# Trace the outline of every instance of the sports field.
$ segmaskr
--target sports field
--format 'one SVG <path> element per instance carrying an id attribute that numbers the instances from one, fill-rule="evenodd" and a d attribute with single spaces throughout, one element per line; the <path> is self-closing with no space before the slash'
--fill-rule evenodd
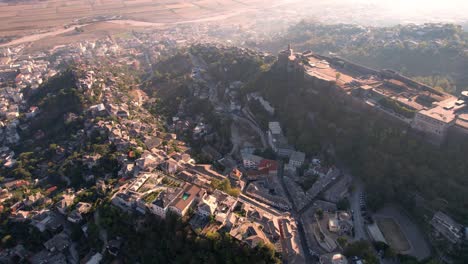
<path id="1" fill-rule="evenodd" d="M 403 252 L 409 250 L 411 246 L 410 245 L 407 239 L 400 228 L 400 226 L 391 218 L 377 218 L 376 222 L 379 228 L 380 229 L 389 245 L 398 252 Z"/>

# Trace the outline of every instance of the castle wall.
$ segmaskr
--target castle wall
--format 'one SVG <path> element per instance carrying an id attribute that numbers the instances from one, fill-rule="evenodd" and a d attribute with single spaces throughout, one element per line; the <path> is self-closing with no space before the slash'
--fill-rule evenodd
<path id="1" fill-rule="evenodd" d="M 354 62 L 349 61 L 345 59 L 337 57 L 331 57 L 320 55 L 313 54 L 314 56 L 320 59 L 328 61 L 333 64 L 354 71 L 358 72 L 365 75 L 375 75 L 390 79 L 395 79 L 400 81 L 410 86 L 418 88 L 422 90 L 430 92 L 439 96 L 444 96 L 444 93 L 438 91 L 427 85 L 423 84 L 403 75 L 391 70 L 383 70 L 379 71 L 359 64 Z"/>
<path id="2" fill-rule="evenodd" d="M 430 92 L 439 96 L 444 96 L 444 93 L 436 90 L 429 86 L 415 81 L 405 76 L 393 71 L 389 70 L 382 70 L 381 72 L 380 70 L 380 75 L 385 78 L 394 79 L 395 79 L 413 87 L 415 87 L 424 91 L 426 91 Z"/>
<path id="3" fill-rule="evenodd" d="M 327 81 L 305 74 L 305 81 L 304 85 L 305 89 L 312 89 L 315 91 L 329 95 L 329 97 L 346 107 L 347 111 L 352 112 L 364 113 L 368 113 L 376 115 L 381 119 L 383 119 L 392 124 L 405 127 L 409 127 L 409 124 L 395 116 L 390 114 L 379 108 L 374 107 L 368 104 L 361 98 L 350 94 L 346 92 L 340 87 L 336 85 L 334 81 Z M 313 88 L 307 88 L 309 87 L 315 87 Z"/>

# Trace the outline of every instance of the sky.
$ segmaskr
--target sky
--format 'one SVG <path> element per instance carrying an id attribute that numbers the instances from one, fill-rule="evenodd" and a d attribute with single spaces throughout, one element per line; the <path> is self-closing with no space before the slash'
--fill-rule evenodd
<path id="1" fill-rule="evenodd" d="M 436 15 L 443 12 L 453 12 L 454 14 L 458 14 L 463 12 L 468 20 L 468 0 L 332 0 L 329 2 L 343 3 L 341 4 L 362 5 L 377 6 L 388 9 L 389 11 L 406 13 L 417 12 L 431 12 Z"/>
<path id="2" fill-rule="evenodd" d="M 460 23 L 468 21 L 468 0 L 298 0 L 302 5 L 309 6 L 312 14 L 316 9 L 319 17 L 325 9 L 328 10 L 327 16 L 336 12 L 337 18 L 343 18 L 344 22 L 348 22 L 345 20 L 351 20 L 356 23 L 363 21 L 363 23 L 370 22 L 383 21 L 391 24 L 402 23 L 448 22 Z"/>

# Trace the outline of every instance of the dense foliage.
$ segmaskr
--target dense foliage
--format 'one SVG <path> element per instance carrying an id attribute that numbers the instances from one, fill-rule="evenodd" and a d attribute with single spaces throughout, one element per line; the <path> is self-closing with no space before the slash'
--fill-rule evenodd
<path id="1" fill-rule="evenodd" d="M 410 119 L 414 117 L 415 113 L 415 110 L 409 109 L 401 104 L 393 100 L 385 98 L 381 98 L 383 99 L 379 100 L 379 104 L 388 109 L 390 109 L 396 113 Z"/>
<path id="2" fill-rule="evenodd" d="M 229 179 L 225 179 L 223 180 L 213 180 L 211 184 L 212 187 L 216 189 L 218 189 L 232 196 L 238 197 L 240 193 L 240 189 L 236 188 L 232 188 Z"/>
<path id="3" fill-rule="evenodd" d="M 257 75 L 259 71 L 268 68 L 267 64 L 255 53 L 251 51 L 237 48 L 220 48 L 212 46 L 200 45 L 191 46 L 190 52 L 196 55 L 206 63 L 211 74 L 218 80 L 226 82 L 239 81 L 239 80 L 244 81 L 248 80 Z"/>
<path id="4" fill-rule="evenodd" d="M 109 238 L 113 238 L 120 237 L 124 239 L 122 250 L 122 254 L 127 263 L 134 263 L 138 262 L 143 263 L 279 263 L 279 260 L 275 254 L 273 249 L 266 245 L 261 245 L 251 250 L 246 244 L 241 244 L 227 234 L 209 233 L 204 236 L 196 234 L 185 221 L 178 219 L 177 217 L 169 216 L 164 220 L 157 219 L 153 216 L 148 216 L 142 221 L 137 221 L 138 218 L 127 215 L 114 208 L 104 204 L 99 210 L 101 219 L 99 224 L 108 231 Z M 136 225 L 137 222 L 141 223 Z"/>
<path id="5" fill-rule="evenodd" d="M 29 106 L 38 106 L 41 112 L 39 116 L 33 119 L 24 137 L 30 139 L 34 137 L 34 133 L 41 131 L 45 134 L 41 141 L 42 146 L 47 146 L 54 141 L 68 139 L 74 133 L 83 126 L 82 118 L 85 104 L 85 100 L 83 94 L 78 91 L 75 86 L 75 79 L 71 70 L 68 70 L 54 77 L 49 80 L 35 91 L 31 91 L 28 100 Z M 70 113 L 75 114 L 77 118 L 72 121 L 66 122 L 65 115 Z"/>
<path id="6" fill-rule="evenodd" d="M 358 241 L 355 241 L 357 242 L 347 244 L 345 248 L 344 249 L 344 254 L 348 257 L 352 257 L 356 256 L 364 260 L 365 262 L 366 263 L 371 264 L 375 264 L 379 263 L 379 261 L 375 255 L 372 246 L 368 241 L 362 240 Z"/>

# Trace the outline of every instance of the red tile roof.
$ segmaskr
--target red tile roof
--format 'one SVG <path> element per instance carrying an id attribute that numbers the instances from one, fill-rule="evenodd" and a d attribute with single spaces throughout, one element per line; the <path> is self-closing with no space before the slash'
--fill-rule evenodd
<path id="1" fill-rule="evenodd" d="M 231 173 L 232 177 L 234 177 L 240 179 L 242 175 L 242 172 L 236 168 L 237 169 L 234 169 Z"/>
<path id="2" fill-rule="evenodd" d="M 56 189 L 57 191 L 57 186 L 53 186 L 49 188 L 46 190 L 46 193 L 50 193 L 49 194 L 55 191 Z"/>
<path id="3" fill-rule="evenodd" d="M 268 171 L 274 171 L 278 169 L 278 165 L 276 161 L 266 159 L 262 159 L 264 160 L 261 160 L 258 166 L 259 171 L 260 170 L 264 169 L 268 169 Z"/>
<path id="4" fill-rule="evenodd" d="M 247 176 L 251 177 L 258 176 L 267 175 L 269 172 L 267 168 L 260 170 L 253 170 L 247 171 Z"/>

